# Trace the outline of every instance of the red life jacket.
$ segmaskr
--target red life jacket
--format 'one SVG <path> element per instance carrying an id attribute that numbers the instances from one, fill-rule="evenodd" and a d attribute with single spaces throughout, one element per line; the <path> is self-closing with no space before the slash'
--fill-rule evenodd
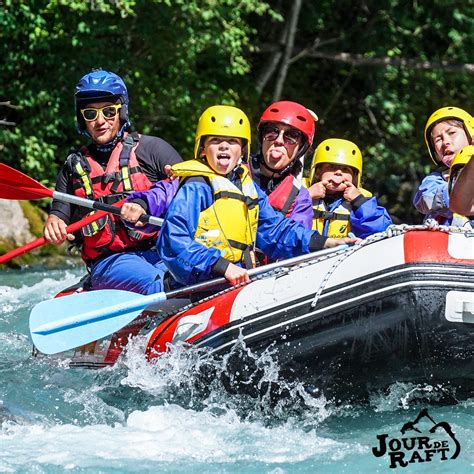
<path id="1" fill-rule="evenodd" d="M 73 173 L 73 182 L 74 194 L 80 197 L 98 200 L 111 204 L 123 199 L 129 193 L 133 191 L 147 191 L 152 184 L 142 170 L 137 160 L 135 152 L 139 142 L 139 134 L 127 134 L 120 140 L 112 151 L 105 170 L 91 155 L 87 147 L 83 147 L 80 152 L 70 157 L 70 162 Z M 131 229 L 124 225 L 119 216 L 109 214 L 103 218 L 82 229 L 83 239 L 81 253 L 83 260 L 87 263 L 99 257 L 127 250 L 150 248 L 156 240 L 158 232 L 146 233 Z"/>
<path id="2" fill-rule="evenodd" d="M 298 195 L 302 184 L 300 180 L 296 179 L 294 175 L 290 174 L 283 179 L 283 180 L 271 193 L 268 197 L 271 206 L 276 210 L 282 213 L 285 217 L 289 217 L 293 211 L 296 201 Z"/>

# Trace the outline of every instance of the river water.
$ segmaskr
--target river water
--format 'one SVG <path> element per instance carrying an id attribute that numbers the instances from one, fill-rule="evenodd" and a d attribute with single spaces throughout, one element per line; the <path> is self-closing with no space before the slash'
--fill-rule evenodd
<path id="1" fill-rule="evenodd" d="M 455 393 L 449 405 L 442 401 L 449 387 L 395 383 L 384 393 L 374 393 L 368 402 L 360 405 L 343 405 L 320 394 L 310 396 L 297 383 L 289 388 L 289 394 L 284 400 L 275 400 L 263 395 L 259 398 L 228 394 L 217 381 L 206 382 L 205 387 L 195 380 L 196 368 L 207 354 L 177 348 L 154 364 L 146 363 L 137 344 L 113 367 L 94 371 L 69 367 L 63 362 L 32 358 L 28 332 L 28 318 L 31 308 L 79 279 L 83 269 L 72 266 L 55 270 L 0 270 L 0 472 L 41 473 L 125 473 L 160 472 L 259 473 L 458 472 L 474 472 L 474 399 L 455 401 Z M 399 446 L 403 438 L 400 429 L 425 409 L 433 421 L 425 416 L 412 430 L 406 431 L 404 438 L 417 438 L 402 452 Z M 387 444 L 394 450 L 395 468 L 389 468 L 392 459 L 388 453 L 376 458 L 371 448 L 379 447 L 378 437 L 387 434 Z M 454 460 L 456 442 L 442 430 L 429 434 L 434 421 L 448 423 L 461 450 Z M 279 368 L 269 362 L 264 370 L 275 371 Z M 409 460 L 414 461 L 405 467 L 400 465 Z M 429 445 L 419 441 L 424 436 Z"/>

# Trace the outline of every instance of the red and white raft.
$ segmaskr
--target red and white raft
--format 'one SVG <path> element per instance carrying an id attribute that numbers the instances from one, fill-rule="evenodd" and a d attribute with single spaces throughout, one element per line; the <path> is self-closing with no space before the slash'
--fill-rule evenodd
<path id="1" fill-rule="evenodd" d="M 238 341 L 243 342 L 254 353 L 258 354 L 270 347 L 280 366 L 283 375 L 323 389 L 338 386 L 350 390 L 369 385 L 374 388 L 384 387 L 396 381 L 406 382 L 443 383 L 458 386 L 465 392 L 474 394 L 474 234 L 463 232 L 450 233 L 445 231 L 412 230 L 405 228 L 399 235 L 378 237 L 341 254 L 333 254 L 287 267 L 283 261 L 279 270 L 261 277 L 244 286 L 226 290 L 191 304 L 186 300 L 170 301 L 158 307 L 150 307 L 131 324 L 111 337 L 75 350 L 70 363 L 76 366 L 99 367 L 115 363 L 131 335 L 147 334 L 146 357 L 153 359 L 168 349 L 170 345 L 183 342 L 199 347 L 208 347 L 216 356 L 228 353 Z"/>

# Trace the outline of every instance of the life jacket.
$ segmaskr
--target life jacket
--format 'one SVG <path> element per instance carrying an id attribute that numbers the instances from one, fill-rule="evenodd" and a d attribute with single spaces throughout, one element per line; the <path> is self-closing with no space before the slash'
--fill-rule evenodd
<path id="1" fill-rule="evenodd" d="M 196 231 L 193 239 L 208 248 L 212 247 L 219 249 L 222 257 L 234 263 L 241 262 L 247 267 L 251 267 L 255 265 L 252 251 L 255 243 L 258 221 L 259 209 L 257 192 L 248 170 L 245 166 L 240 166 L 237 170 L 240 174 L 239 178 L 242 191 L 225 177 L 216 173 L 206 164 L 197 160 L 191 160 L 173 165 L 172 170 L 175 175 L 182 178 L 196 177 L 200 176 L 206 179 L 212 189 L 214 200 L 212 205 L 200 213 Z"/>
<path id="2" fill-rule="evenodd" d="M 468 217 L 455 213 L 453 213 L 453 216 L 451 224 L 453 226 L 458 227 L 469 230 L 474 230 L 474 220 Z"/>
<path id="3" fill-rule="evenodd" d="M 332 238 L 339 238 L 346 237 L 351 230 L 350 221 L 351 205 L 346 201 L 342 199 L 341 203 L 335 208 L 330 211 L 324 199 L 313 200 L 313 221 L 312 230 L 316 230 L 322 235 Z M 359 188 L 363 196 L 368 198 L 372 196 L 370 192 L 362 188 Z"/>
<path id="4" fill-rule="evenodd" d="M 75 195 L 84 198 L 98 200 L 110 204 L 120 201 L 133 191 L 147 191 L 152 184 L 139 166 L 135 151 L 139 143 L 139 134 L 125 134 L 123 140 L 119 141 L 112 151 L 105 170 L 92 156 L 88 148 L 84 146 L 79 152 L 69 156 L 68 161 L 72 170 L 72 183 Z M 127 250 L 151 248 L 159 232 L 145 233 L 126 227 L 118 216 L 107 214 L 105 217 L 81 229 L 82 239 L 81 253 L 83 260 L 87 263 L 99 257 Z"/>
<path id="5" fill-rule="evenodd" d="M 301 180 L 297 179 L 293 174 L 288 174 L 282 181 L 268 196 L 270 205 L 277 211 L 282 213 L 285 217 L 289 217 L 293 211 L 296 201 L 298 195 L 302 185 Z"/>

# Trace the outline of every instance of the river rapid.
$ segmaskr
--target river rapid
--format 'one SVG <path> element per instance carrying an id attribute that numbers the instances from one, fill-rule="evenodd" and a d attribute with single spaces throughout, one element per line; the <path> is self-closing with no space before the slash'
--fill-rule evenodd
<path id="1" fill-rule="evenodd" d="M 59 269 L 0 270 L 0 472 L 37 473 L 146 473 L 150 472 L 267 473 L 449 472 L 466 473 L 474 472 L 474 399 L 458 400 L 450 387 L 404 384 L 396 381 L 383 393 L 373 393 L 365 404 L 342 404 L 316 391 L 310 394 L 301 383 L 286 387 L 286 398 L 276 399 L 263 393 L 256 398 L 228 393 L 217 378 L 201 383 L 196 377 L 207 354 L 179 347 L 152 364 L 145 362 L 138 340 L 114 367 L 97 370 L 71 368 L 63 361 L 32 357 L 32 348 L 28 334 L 28 316 L 34 305 L 53 296 L 60 290 L 76 282 L 82 274 L 82 268 L 72 266 Z M 278 378 L 278 367 L 269 356 L 263 365 L 263 377 L 285 385 Z M 431 433 L 434 422 L 449 425 L 454 438 L 441 429 Z M 377 458 L 372 449 L 380 453 L 384 442 L 388 451 Z M 401 429 L 417 419 L 421 418 L 402 434 Z M 461 451 L 453 459 L 457 445 Z M 418 417 L 421 412 L 430 415 Z"/>

